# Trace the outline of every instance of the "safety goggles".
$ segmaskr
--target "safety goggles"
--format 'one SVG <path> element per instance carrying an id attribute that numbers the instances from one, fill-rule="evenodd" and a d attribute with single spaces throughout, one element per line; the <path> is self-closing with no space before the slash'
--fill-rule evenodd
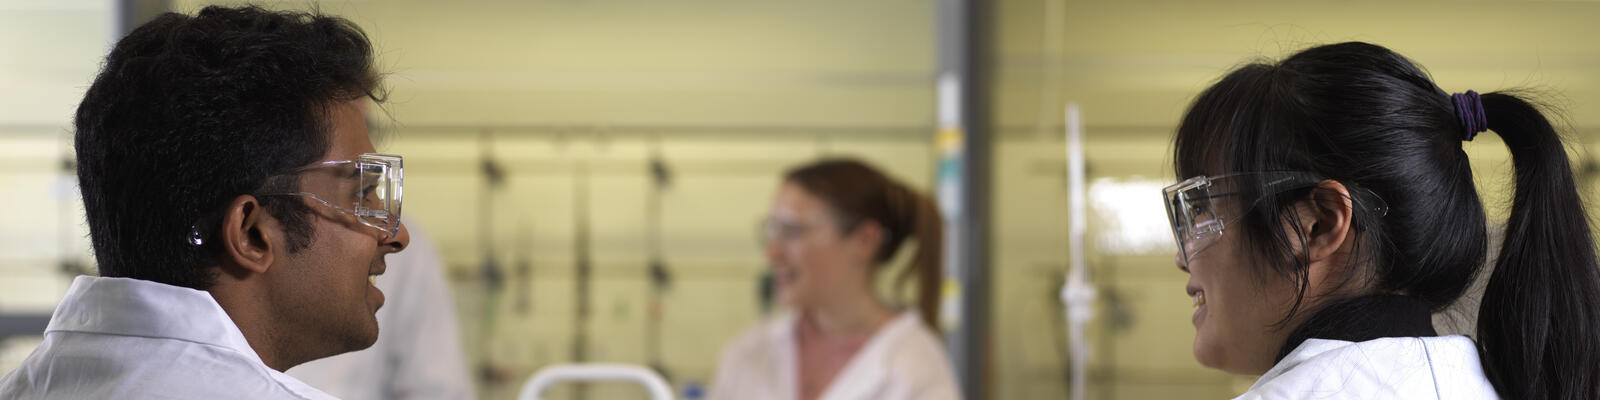
<path id="1" fill-rule="evenodd" d="M 772 243 L 789 243 L 804 237 L 806 233 L 810 231 L 812 225 L 795 221 L 785 221 L 771 216 L 758 221 L 756 229 L 756 238 L 759 245 L 764 247 Z"/>
<path id="2" fill-rule="evenodd" d="M 1197 176 L 1169 186 L 1163 189 L 1164 203 L 1183 263 L 1188 264 L 1190 259 L 1217 242 L 1229 225 L 1234 223 L 1267 196 L 1317 186 L 1324 178 L 1307 172 L 1266 172 L 1262 173 L 1242 173 L 1217 176 Z M 1351 187 L 1351 193 L 1369 193 L 1371 202 L 1358 202 L 1381 216 L 1387 212 L 1387 207 L 1375 194 Z M 1241 183 L 1250 184 L 1250 188 L 1241 187 Z"/>
<path id="3" fill-rule="evenodd" d="M 383 231 L 387 240 L 396 236 L 399 230 L 403 188 L 403 161 L 401 156 L 385 154 L 363 153 L 354 160 L 329 161 L 298 168 L 269 177 L 260 196 L 306 196 L 333 209 L 353 216 L 362 224 Z M 296 187 L 289 182 L 298 182 L 298 191 L 273 191 L 282 188 Z"/>

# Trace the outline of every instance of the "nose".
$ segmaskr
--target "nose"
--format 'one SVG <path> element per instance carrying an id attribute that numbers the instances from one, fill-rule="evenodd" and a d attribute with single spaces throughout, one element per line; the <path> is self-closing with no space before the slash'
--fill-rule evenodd
<path id="1" fill-rule="evenodd" d="M 778 261 L 782 254 L 781 243 L 776 240 L 768 240 L 763 245 L 764 255 L 770 263 Z"/>
<path id="2" fill-rule="evenodd" d="M 410 239 L 408 230 L 403 222 L 401 222 L 395 235 L 379 244 L 387 253 L 396 253 L 404 250 L 409 244 Z"/>
<path id="3" fill-rule="evenodd" d="M 1185 273 L 1190 273 L 1190 271 L 1186 264 L 1184 258 L 1182 253 L 1176 255 L 1174 260 L 1176 267 Z"/>

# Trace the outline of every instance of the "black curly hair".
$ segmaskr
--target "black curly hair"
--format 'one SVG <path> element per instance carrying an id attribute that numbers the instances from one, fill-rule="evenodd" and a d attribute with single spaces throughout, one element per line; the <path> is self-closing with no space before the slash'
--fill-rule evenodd
<path id="1" fill-rule="evenodd" d="M 209 235 L 220 222 L 221 210 L 233 198 L 251 193 L 273 174 L 317 161 L 328 150 L 329 107 L 365 97 L 382 102 L 380 77 L 374 70 L 371 43 L 363 31 L 346 19 L 312 13 L 270 11 L 254 6 L 231 8 L 211 6 L 192 16 L 168 12 L 141 26 L 117 43 L 79 106 L 75 117 L 78 178 L 100 275 L 133 278 L 204 290 L 213 284 L 217 272 L 215 258 L 221 249 L 212 240 L 199 247 L 187 241 L 193 231 Z M 312 240 L 307 208 L 296 198 L 265 196 L 258 199 L 287 229 L 290 252 L 298 251 Z"/>

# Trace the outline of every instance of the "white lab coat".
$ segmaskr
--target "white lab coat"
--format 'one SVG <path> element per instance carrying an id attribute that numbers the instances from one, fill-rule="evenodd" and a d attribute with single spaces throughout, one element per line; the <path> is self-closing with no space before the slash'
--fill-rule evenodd
<path id="1" fill-rule="evenodd" d="M 443 275 L 440 257 L 431 239 L 411 221 L 405 221 L 410 233 L 411 242 L 404 251 L 386 256 L 387 272 L 376 279 L 376 286 L 385 294 L 386 302 L 376 313 L 380 334 L 374 345 L 367 349 L 316 360 L 291 368 L 287 374 L 345 400 L 398 400 L 411 399 L 450 400 L 475 398 L 463 354 L 453 304 Z"/>
<path id="2" fill-rule="evenodd" d="M 208 292 L 137 279 L 78 276 L 52 316 L 44 334 L 44 342 L 15 370 L 0 379 L 0 399 L 296 399 L 319 400 L 334 398 L 264 364 L 238 328 Z"/>
<path id="3" fill-rule="evenodd" d="M 951 364 L 940 341 L 932 330 L 925 326 L 915 312 L 907 311 L 900 314 L 872 336 L 844 367 L 819 397 L 823 400 L 937 400 L 960 399 Z M 753 399 L 792 400 L 798 396 L 797 316 L 789 314 L 774 318 L 748 330 L 725 349 L 709 394 L 711 400 L 744 400 Z"/>
<path id="4" fill-rule="evenodd" d="M 1498 399 L 1496 393 L 1484 374 L 1474 342 L 1465 336 L 1453 335 L 1440 337 L 1397 337 L 1376 339 L 1357 343 L 1337 340 L 1308 339 L 1262 376 L 1240 399 Z"/>

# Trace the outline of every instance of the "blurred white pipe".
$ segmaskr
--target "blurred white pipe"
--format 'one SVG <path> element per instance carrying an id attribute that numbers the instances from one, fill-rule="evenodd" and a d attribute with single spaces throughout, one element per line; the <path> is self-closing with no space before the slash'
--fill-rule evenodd
<path id="1" fill-rule="evenodd" d="M 1086 178 L 1081 115 L 1077 103 L 1069 103 L 1066 108 L 1066 150 L 1069 199 L 1069 260 L 1067 281 L 1061 291 L 1061 300 L 1064 305 L 1067 320 L 1070 357 L 1071 400 L 1083 400 L 1086 396 L 1087 363 L 1090 349 L 1084 330 L 1093 316 L 1096 290 L 1089 282 L 1085 251 L 1086 211 Z"/>
<path id="2" fill-rule="evenodd" d="M 654 372 L 640 366 L 621 364 L 570 364 L 546 367 L 532 375 L 522 388 L 518 397 L 519 400 L 539 400 L 543 391 L 558 383 L 571 382 L 633 382 L 645 387 L 653 400 L 673 400 L 672 391 L 663 378 Z"/>

